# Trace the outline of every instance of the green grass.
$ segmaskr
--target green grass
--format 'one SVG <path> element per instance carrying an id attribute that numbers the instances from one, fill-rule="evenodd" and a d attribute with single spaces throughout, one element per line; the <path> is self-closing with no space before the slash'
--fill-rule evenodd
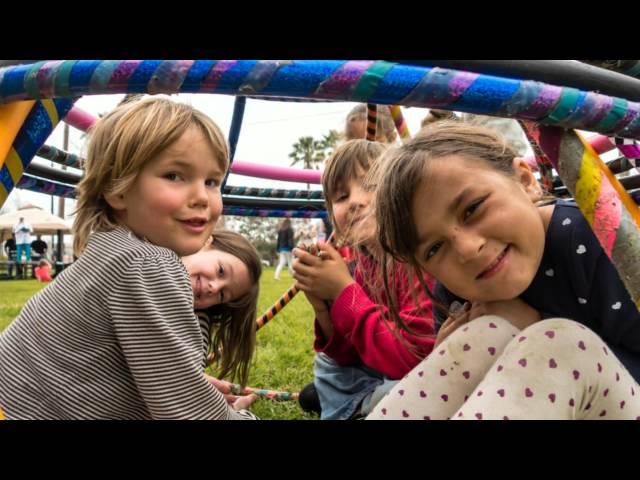
<path id="1" fill-rule="evenodd" d="M 303 294 L 298 294 L 287 306 L 257 333 L 257 350 L 250 375 L 249 386 L 282 391 L 296 392 L 312 380 L 313 353 L 313 310 L 306 301 Z M 4 330 L 19 313 L 25 302 L 46 285 L 33 280 L 0 281 L 0 331 Z M 266 399 L 258 399 L 250 409 L 262 419 L 308 419 L 317 418 L 302 411 L 296 401 L 278 402 Z M 262 277 L 258 312 L 262 313 L 274 303 L 294 282 L 286 270 L 282 272 L 280 281 L 273 280 L 273 268 L 265 268 Z"/>

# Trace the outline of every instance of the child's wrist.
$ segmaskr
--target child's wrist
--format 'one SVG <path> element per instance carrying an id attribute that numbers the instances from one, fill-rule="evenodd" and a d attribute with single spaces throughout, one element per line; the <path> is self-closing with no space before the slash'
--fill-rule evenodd
<path id="1" fill-rule="evenodd" d="M 349 278 L 349 279 L 341 283 L 340 288 L 335 290 L 332 300 L 335 301 L 343 292 L 346 289 L 351 285 L 355 283 L 356 283 L 354 279 L 350 277 Z"/>

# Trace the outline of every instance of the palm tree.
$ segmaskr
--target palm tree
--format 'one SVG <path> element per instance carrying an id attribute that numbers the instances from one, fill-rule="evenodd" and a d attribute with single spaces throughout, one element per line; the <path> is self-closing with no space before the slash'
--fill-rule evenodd
<path id="1" fill-rule="evenodd" d="M 291 166 L 301 163 L 305 169 L 319 169 L 326 158 L 330 155 L 336 144 L 340 134 L 335 130 L 330 130 L 328 134 L 325 134 L 321 140 L 315 140 L 312 136 L 300 137 L 297 142 L 293 145 L 293 150 L 288 156 L 293 159 Z M 306 188 L 309 189 L 309 183 Z"/>
<path id="2" fill-rule="evenodd" d="M 322 141 L 315 140 L 312 136 L 305 137 L 300 137 L 297 142 L 293 144 L 293 150 L 288 156 L 293 159 L 291 166 L 301 163 L 305 169 L 310 169 L 314 168 L 318 169 L 320 164 L 324 161 L 325 155 L 325 149 Z M 310 190 L 310 185 L 307 183 L 307 189 Z"/>
<path id="3" fill-rule="evenodd" d="M 326 156 L 330 156 L 338 141 L 340 137 L 339 132 L 333 129 L 329 131 L 329 133 L 324 135 L 321 142 L 324 152 Z"/>

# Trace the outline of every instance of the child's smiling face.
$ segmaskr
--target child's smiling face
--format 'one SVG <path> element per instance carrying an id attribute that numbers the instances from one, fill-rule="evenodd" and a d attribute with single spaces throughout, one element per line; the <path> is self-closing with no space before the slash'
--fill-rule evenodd
<path id="1" fill-rule="evenodd" d="M 541 194 L 540 186 L 523 159 L 515 158 L 513 162 L 514 176 L 510 177 L 494 169 L 486 161 L 452 155 L 429 160 L 425 176 L 413 199 L 412 212 L 418 236 L 418 245 L 414 257 L 424 269 L 455 294 L 472 301 L 491 301 L 511 299 L 520 295 L 531 283 L 539 267 L 543 255 L 545 239 L 545 222 L 534 202 Z"/>
<path id="2" fill-rule="evenodd" d="M 182 260 L 189 274 L 194 294 L 194 309 L 204 309 L 219 304 L 227 303 L 237 300 L 248 292 L 252 286 L 250 274 L 246 265 L 237 257 L 229 253 L 213 249 L 207 246 L 201 251 L 189 256 L 183 257 Z"/>
<path id="3" fill-rule="evenodd" d="M 181 256 L 189 255 L 199 251 L 210 237 L 215 224 L 222 212 L 222 203 L 220 187 L 225 171 L 219 157 L 200 130 L 192 125 L 174 144 L 154 157 L 141 171 L 129 191 L 122 195 L 109 199 L 110 204 L 118 213 L 119 221 L 135 233 L 156 245 L 169 248 Z"/>
<path id="4" fill-rule="evenodd" d="M 341 186 L 336 189 L 336 193 L 332 199 L 332 210 L 337 229 L 341 234 L 345 236 L 348 243 L 356 242 L 357 243 L 362 242 L 368 244 L 372 242 L 371 238 L 374 236 L 375 228 L 375 218 L 371 215 L 370 208 L 373 197 L 373 193 L 366 190 L 363 186 L 363 180 L 366 174 L 361 168 L 357 168 L 355 177 L 343 182 Z"/>

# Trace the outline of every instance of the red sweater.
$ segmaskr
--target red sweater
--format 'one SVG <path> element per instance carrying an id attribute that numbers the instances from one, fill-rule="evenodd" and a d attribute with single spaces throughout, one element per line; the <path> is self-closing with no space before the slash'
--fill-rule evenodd
<path id="1" fill-rule="evenodd" d="M 434 324 L 431 302 L 422 291 L 416 278 L 414 285 L 421 309 L 417 308 L 407 284 L 407 276 L 398 268 L 398 279 L 394 288 L 400 305 L 400 316 L 413 331 L 431 336 L 420 338 L 400 329 L 400 335 L 416 350 L 417 356 L 408 349 L 407 345 L 389 330 L 397 328 L 390 318 L 387 306 L 374 303 L 363 279 L 363 275 L 360 265 L 354 272 L 355 282 L 346 287 L 331 305 L 330 314 L 334 329 L 334 334 L 326 340 L 316 319 L 315 326 L 316 338 L 314 344 L 315 352 L 323 352 L 341 365 L 361 364 L 378 371 L 391 379 L 399 379 L 403 377 L 425 357 L 432 351 L 435 341 Z M 376 268 L 365 265 L 365 278 L 374 278 Z M 425 275 L 425 282 L 431 287 L 433 282 Z"/>
<path id="2" fill-rule="evenodd" d="M 50 274 L 50 270 L 49 267 L 41 267 L 39 266 L 35 268 L 34 273 L 38 281 L 43 282 L 48 282 L 53 280 Z"/>

